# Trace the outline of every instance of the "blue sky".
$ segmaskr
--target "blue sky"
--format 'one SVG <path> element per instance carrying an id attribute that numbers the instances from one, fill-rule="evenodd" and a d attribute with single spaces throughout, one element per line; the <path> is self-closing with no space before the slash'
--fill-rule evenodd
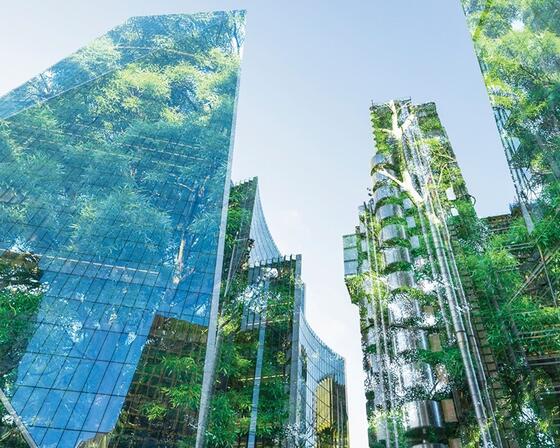
<path id="1" fill-rule="evenodd" d="M 393 98 L 412 97 L 415 102 L 435 101 L 481 216 L 505 212 L 513 198 L 513 189 L 482 80 L 458 0 L 344 0 L 282 0 L 95 0 L 28 0 L 3 4 L 0 22 L 0 53 L 3 59 L 0 75 L 0 94 L 5 93 L 133 15 L 183 13 L 220 9 L 248 9 L 247 28 L 238 112 L 233 174 L 236 181 L 259 175 L 263 207 L 272 233 L 282 253 L 303 253 L 303 278 L 307 285 L 307 317 L 320 336 L 346 358 L 352 447 L 367 447 L 357 310 L 351 305 L 344 286 L 341 235 L 352 232 L 357 220 L 357 207 L 367 198 L 368 168 L 373 146 L 368 110 L 371 101 L 382 102 Z"/>

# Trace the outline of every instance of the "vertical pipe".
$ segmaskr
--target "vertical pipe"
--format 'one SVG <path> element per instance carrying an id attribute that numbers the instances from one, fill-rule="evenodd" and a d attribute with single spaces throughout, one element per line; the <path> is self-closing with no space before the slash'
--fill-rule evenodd
<path id="1" fill-rule="evenodd" d="M 427 249 L 429 262 L 432 269 L 432 272 L 436 272 L 437 266 L 434 259 L 431 243 L 427 235 L 426 226 L 425 220 L 420 209 L 418 214 L 422 232 L 423 238 L 425 244 Z M 441 293 L 441 289 L 439 284 L 436 289 L 436 293 L 438 302 L 446 330 L 446 334 L 449 340 L 451 340 L 452 334 L 451 328 L 447 314 L 447 310 Z M 439 274 L 441 275 L 441 271 Z"/>
<path id="2" fill-rule="evenodd" d="M 375 266 L 376 276 L 379 276 L 379 272 L 377 260 L 377 255 L 375 247 L 375 243 L 373 235 L 370 238 L 370 222 L 368 218 L 370 211 L 366 204 L 364 204 L 364 212 L 366 235 L 366 240 L 367 254 L 370 270 L 369 268 L 371 287 L 371 295 L 373 310 L 374 327 L 376 348 L 378 368 L 378 379 L 382 393 L 382 406 L 385 411 L 387 410 L 386 403 L 385 388 L 385 384 L 383 376 L 383 370 L 387 371 L 390 400 L 391 406 L 394 405 L 393 400 L 391 375 L 391 371 L 387 357 L 388 356 L 386 338 L 386 332 L 383 324 L 383 334 L 384 340 L 383 355 L 379 354 L 382 349 L 379 334 L 377 315 L 376 297 L 373 295 L 374 281 L 371 269 Z M 378 282 L 376 283 L 377 297 L 379 304 L 381 318 L 384 324 L 383 312 L 381 305 L 381 293 Z M 390 448 L 391 442 L 386 419 L 384 423 L 386 435 L 386 447 Z M 398 445 L 398 436 L 395 418 L 393 416 L 393 430 L 395 434 L 397 447 Z M 372 265 L 372 258 L 370 248 L 370 240 L 373 245 L 374 251 L 374 265 Z"/>
<path id="3" fill-rule="evenodd" d="M 412 142 L 408 146 L 412 159 L 412 164 L 406 153 L 406 140 L 403 133 L 403 155 L 408 166 L 412 168 L 416 167 L 416 175 L 423 199 L 429 226 L 435 248 L 437 260 L 441 270 L 444 286 L 449 303 L 450 312 L 457 341 L 463 362 L 466 376 L 481 437 L 484 448 L 494 447 L 488 427 L 486 412 L 475 370 L 468 341 L 467 334 L 457 301 L 448 262 L 446 258 L 438 224 L 438 219 L 434 212 L 429 186 L 423 167 L 413 134 L 409 137 Z"/>
<path id="4" fill-rule="evenodd" d="M 437 416 L 433 421 L 425 414 L 431 405 L 427 405 L 423 400 L 407 400 L 408 408 L 418 415 L 424 415 L 428 420 L 424 422 L 421 418 L 418 422 L 422 421 L 421 426 L 414 426 L 408 429 L 417 431 L 421 428 L 436 426 L 436 421 L 440 421 L 439 411 L 435 411 Z M 420 377 L 426 374 L 430 377 L 427 380 L 431 383 L 433 379 L 431 371 L 426 373 L 415 364 L 407 363 L 407 371 L 411 375 Z M 391 284 L 390 289 L 393 290 L 403 287 L 409 286 L 409 280 L 396 275 L 396 284 Z M 381 313 L 385 350 L 388 354 L 387 339 L 387 329 L 385 326 L 384 317 Z M 375 242 L 373 246 L 375 251 L 374 256 L 375 269 L 379 276 L 379 267 L 377 261 L 377 255 Z M 400 302 L 392 302 L 396 307 L 400 307 L 399 314 L 407 313 L 407 311 Z M 396 446 L 398 446 L 398 427 L 395 416 L 393 416 L 395 431 Z M 399 191 L 389 191 L 384 197 L 398 197 Z M 414 333 L 412 340 L 422 339 L 421 334 L 412 330 L 411 333 Z M 390 226 L 397 226 L 404 235 L 404 230 L 401 224 L 387 224 L 384 229 Z M 390 380 L 392 375 L 392 370 L 388 364 L 385 368 Z M 410 299 L 415 303 L 414 308 L 418 313 L 418 304 L 414 299 Z M 400 246 L 399 247 L 406 253 L 408 259 L 408 249 Z M 385 253 L 389 253 L 392 249 L 381 249 Z M 393 401 L 392 406 L 393 410 L 395 409 L 394 402 L 394 395 L 392 395 Z M 396 339 L 393 337 L 393 344 L 396 348 Z M 389 393 L 393 393 L 393 387 L 389 387 Z M 407 349 L 416 349 L 411 344 Z M 377 204 L 378 199 L 374 198 Z M 397 353 L 393 356 L 400 356 Z"/>
<path id="5" fill-rule="evenodd" d="M 450 260 L 450 264 L 455 281 L 455 288 L 458 292 L 465 315 L 468 332 L 468 337 L 475 355 L 478 375 L 482 388 L 482 392 L 486 401 L 486 406 L 491 416 L 491 422 L 494 433 L 494 440 L 498 448 L 502 448 L 502 444 L 499 430 L 496 421 L 493 403 L 490 396 L 488 382 L 478 343 L 475 337 L 475 333 L 468 301 L 466 297 L 457 265 L 452 245 L 450 233 L 445 219 L 442 219 L 444 240 Z M 438 195 L 434 195 L 439 213 L 443 216 L 444 210 Z M 431 168 L 427 167 L 430 171 L 430 178 L 433 179 L 433 175 Z"/>

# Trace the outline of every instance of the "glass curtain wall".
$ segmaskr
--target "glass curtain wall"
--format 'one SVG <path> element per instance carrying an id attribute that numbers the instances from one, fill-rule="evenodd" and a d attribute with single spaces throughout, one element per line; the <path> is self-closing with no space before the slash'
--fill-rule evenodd
<path id="1" fill-rule="evenodd" d="M 189 356 L 195 365 L 183 381 L 193 386 L 188 409 L 181 409 L 184 397 L 167 397 L 177 418 L 169 420 L 169 428 L 177 433 L 177 440 L 189 440 L 197 430 L 178 422 L 177 416 L 187 413 L 191 422 L 197 419 L 197 389 L 205 356 L 205 335 L 221 269 L 220 230 L 229 188 L 229 168 L 244 17 L 243 12 L 219 12 L 206 14 L 135 17 L 124 23 L 0 99 L 0 235 L 1 295 L 0 308 L 2 401 L 9 418 L 2 419 L 4 435 L 17 427 L 29 444 L 42 447 L 76 447 L 81 441 L 96 440 L 112 430 L 120 418 L 129 389 L 147 406 L 126 405 L 132 423 L 138 414 L 152 420 L 162 412 L 149 403 L 151 397 L 166 384 L 155 379 L 165 371 L 158 347 L 150 346 L 141 370 L 136 371 L 146 343 L 163 344 L 167 339 L 164 329 L 173 327 L 178 339 L 188 341 L 190 349 L 171 350 L 179 360 Z M 144 375 L 151 377 L 144 384 L 131 382 Z"/>

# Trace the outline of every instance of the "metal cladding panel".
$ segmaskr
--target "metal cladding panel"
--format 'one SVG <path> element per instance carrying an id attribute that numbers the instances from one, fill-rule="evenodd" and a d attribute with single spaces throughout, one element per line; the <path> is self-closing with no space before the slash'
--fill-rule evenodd
<path id="1" fill-rule="evenodd" d="M 402 217 L 403 215 L 401 206 L 394 204 L 385 204 L 377 209 L 376 214 L 376 218 L 381 221 L 381 220 L 392 217 Z"/>
<path id="2" fill-rule="evenodd" d="M 399 366 L 398 372 L 399 380 L 399 384 L 396 390 L 397 395 L 404 396 L 409 389 L 413 388 L 420 388 L 427 393 L 431 392 L 434 385 L 433 374 L 431 366 L 426 363 L 406 363 Z"/>
<path id="3" fill-rule="evenodd" d="M 415 228 L 416 226 L 416 221 L 414 217 L 412 216 L 407 216 L 406 220 L 407 222 L 407 226 L 410 228 Z"/>
<path id="4" fill-rule="evenodd" d="M 409 251 L 407 248 L 399 247 L 391 247 L 389 248 L 385 248 L 381 250 L 385 266 L 388 266 L 394 263 L 401 262 L 407 263 L 411 263 L 411 259 Z"/>
<path id="5" fill-rule="evenodd" d="M 389 324 L 398 325 L 403 323 L 406 321 L 420 319 L 421 314 L 419 306 L 417 302 L 408 298 L 397 296 L 391 300 L 388 306 L 389 310 Z"/>
<path id="6" fill-rule="evenodd" d="M 399 224 L 389 224 L 391 225 L 384 226 L 381 230 L 380 236 L 380 240 L 382 243 L 386 243 L 394 239 L 405 239 L 406 235 L 405 230 L 403 226 Z"/>
<path id="7" fill-rule="evenodd" d="M 407 198 L 403 200 L 403 206 L 405 210 L 408 210 L 413 208 L 414 206 L 413 202 L 408 198 Z"/>
<path id="8" fill-rule="evenodd" d="M 372 157 L 371 162 L 371 168 L 373 169 L 378 166 L 382 164 L 393 164 L 394 162 L 392 156 L 383 154 L 381 153 L 377 153 Z"/>
<path id="9" fill-rule="evenodd" d="M 407 271 L 396 271 L 398 272 L 393 272 L 387 275 L 387 283 L 390 291 L 396 290 L 400 288 L 410 287 L 414 287 L 415 284 L 412 272 Z"/>
<path id="10" fill-rule="evenodd" d="M 373 198 L 376 203 L 378 203 L 383 200 L 389 198 L 396 198 L 400 195 L 399 194 L 398 190 L 394 187 L 389 185 L 384 185 L 374 191 L 373 194 Z"/>
<path id="11" fill-rule="evenodd" d="M 426 333 L 424 330 L 410 329 L 397 329 L 393 336 L 394 351 L 399 354 L 406 352 L 420 349 L 428 350 L 429 346 Z"/>
<path id="12" fill-rule="evenodd" d="M 387 438 L 387 419 L 383 418 L 379 418 L 376 425 L 376 435 L 377 441 L 385 441 Z"/>
<path id="13" fill-rule="evenodd" d="M 420 248 L 420 239 L 418 235 L 413 235 L 410 239 L 411 246 L 413 249 L 417 249 Z"/>
<path id="14" fill-rule="evenodd" d="M 444 428 L 444 423 L 440 406 L 438 402 L 431 400 L 417 400 L 419 401 L 408 402 L 403 406 L 405 426 L 406 431 L 409 432 L 419 430 L 426 428 Z"/>
<path id="15" fill-rule="evenodd" d="M 372 183 L 373 189 L 378 188 L 379 183 L 380 184 L 386 183 L 389 179 L 386 175 L 378 171 L 374 171 L 371 176 Z M 386 168 L 385 171 L 390 175 L 394 177 L 396 176 L 395 171 L 389 168 Z"/>

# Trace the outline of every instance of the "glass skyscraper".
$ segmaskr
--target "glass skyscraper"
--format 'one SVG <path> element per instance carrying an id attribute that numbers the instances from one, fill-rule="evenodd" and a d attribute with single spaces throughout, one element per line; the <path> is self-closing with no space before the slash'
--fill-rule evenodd
<path id="1" fill-rule="evenodd" d="M 134 17 L 0 99 L 0 295 L 1 396 L 4 413 L 2 435 L 5 446 L 29 445 L 43 447 L 72 447 L 97 443 L 117 426 L 124 438 L 135 425 L 131 390 L 147 402 L 142 411 L 151 418 L 158 413 L 149 400 L 158 394 L 140 373 L 181 382 L 192 391 L 188 407 L 175 396 L 175 420 L 168 418 L 172 442 L 194 447 L 200 438 L 199 407 L 210 381 L 202 377 L 212 363 L 206 350 L 208 330 L 216 326 L 212 311 L 218 307 L 229 185 L 229 171 L 238 80 L 239 54 L 243 40 L 244 14 L 240 12 L 218 12 L 205 14 Z M 197 368 L 178 374 L 170 364 L 188 355 Z M 171 337 L 169 327 L 178 327 L 182 340 Z M 175 353 L 175 358 L 163 356 L 163 352 Z"/>
<path id="2" fill-rule="evenodd" d="M 560 38 L 557 15 L 560 5 L 560 0 L 514 0 L 507 2 L 488 0 L 461 0 L 482 72 L 522 210 L 525 215 L 530 212 L 533 220 L 539 220 L 547 204 L 539 204 L 544 193 L 550 193 L 551 184 L 557 184 L 560 177 L 560 151 L 558 142 L 560 135 L 558 102 L 556 98 L 558 85 L 558 66 L 560 62 L 560 50 L 557 43 Z M 551 193 L 558 197 L 556 186 Z"/>
<path id="3" fill-rule="evenodd" d="M 235 186 L 231 193 L 224 263 L 223 299 L 221 304 L 216 380 L 210 408 L 208 447 L 230 446 L 247 448 L 266 447 L 321 447 L 344 448 L 348 446 L 348 433 L 344 360 L 321 341 L 306 322 L 304 310 L 304 286 L 301 279 L 301 256 L 282 257 L 270 234 L 262 211 L 256 179 Z"/>

